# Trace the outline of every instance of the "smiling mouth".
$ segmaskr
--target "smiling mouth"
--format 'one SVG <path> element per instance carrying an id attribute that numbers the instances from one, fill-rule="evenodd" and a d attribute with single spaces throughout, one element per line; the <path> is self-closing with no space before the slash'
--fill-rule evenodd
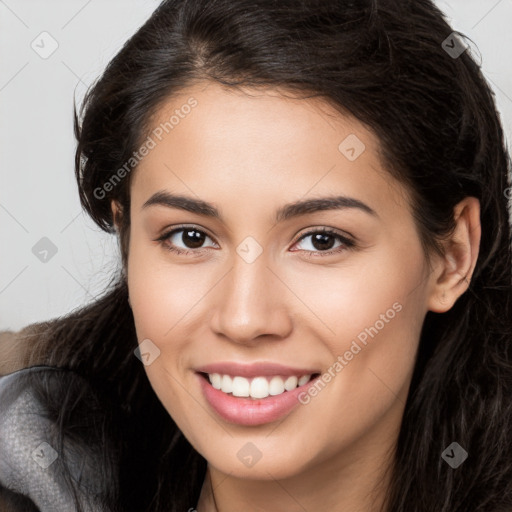
<path id="1" fill-rule="evenodd" d="M 230 396 L 255 400 L 262 399 L 272 396 L 278 396 L 298 388 L 305 385 L 320 375 L 319 373 L 291 376 L 257 376 L 252 378 L 248 378 L 241 376 L 234 376 L 225 374 L 197 372 L 204 379 L 214 388 Z"/>

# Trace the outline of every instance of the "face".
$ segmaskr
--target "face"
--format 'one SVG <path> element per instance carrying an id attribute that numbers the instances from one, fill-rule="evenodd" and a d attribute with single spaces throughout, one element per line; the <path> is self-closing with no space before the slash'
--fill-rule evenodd
<path id="1" fill-rule="evenodd" d="M 332 110 L 323 100 L 285 98 L 275 89 L 235 91 L 210 83 L 199 83 L 168 100 L 151 119 L 153 130 L 148 152 L 137 167 L 131 185 L 131 227 L 127 270 L 129 293 L 141 351 L 147 354 L 145 369 L 155 393 L 189 441 L 217 470 L 244 478 L 285 478 L 346 461 L 348 456 L 368 452 L 395 439 L 402 416 L 423 321 L 428 308 L 429 274 L 405 189 L 383 169 L 376 137 L 357 121 Z M 178 202 L 174 196 L 188 198 L 188 202 Z"/>

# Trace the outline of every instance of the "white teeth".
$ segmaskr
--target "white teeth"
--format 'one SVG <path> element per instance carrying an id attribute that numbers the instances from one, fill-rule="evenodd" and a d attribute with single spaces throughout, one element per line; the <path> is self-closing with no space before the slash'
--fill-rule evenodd
<path id="1" fill-rule="evenodd" d="M 282 378 L 280 377 L 273 377 L 270 382 L 269 387 L 269 394 L 273 396 L 276 395 L 282 394 L 285 390 L 284 382 Z"/>
<path id="2" fill-rule="evenodd" d="M 221 385 L 221 390 L 226 393 L 231 393 L 233 390 L 232 380 L 230 376 L 228 375 L 224 375 L 222 376 Z"/>
<path id="3" fill-rule="evenodd" d="M 232 393 L 233 396 L 240 397 L 250 397 L 256 399 L 260 399 L 268 397 L 269 395 L 274 396 L 282 394 L 286 391 L 290 391 L 309 382 L 311 375 L 294 376 L 284 377 L 279 376 L 267 377 L 261 376 L 250 379 L 239 376 L 222 375 L 217 373 L 208 374 L 210 382 L 214 388 L 222 391 L 227 394 Z"/>
<path id="4" fill-rule="evenodd" d="M 298 385 L 299 387 L 305 384 L 309 381 L 311 376 L 309 375 L 305 375 L 301 377 L 300 378 L 298 381 Z"/>
<path id="5" fill-rule="evenodd" d="M 232 392 L 233 396 L 242 397 L 249 397 L 250 393 L 250 385 L 249 380 L 243 377 L 237 376 L 232 379 Z"/>
<path id="6" fill-rule="evenodd" d="M 295 376 L 289 376 L 284 383 L 284 386 L 287 391 L 290 391 L 296 388 L 298 383 L 298 378 Z"/>
<path id="7" fill-rule="evenodd" d="M 253 398 L 266 398 L 269 394 L 269 384 L 268 380 L 264 377 L 257 377 L 252 380 L 250 387 L 250 396 Z"/>
<path id="8" fill-rule="evenodd" d="M 216 373 L 214 374 L 209 374 L 209 379 L 212 385 L 215 389 L 221 389 L 221 384 L 222 378 L 220 374 Z"/>

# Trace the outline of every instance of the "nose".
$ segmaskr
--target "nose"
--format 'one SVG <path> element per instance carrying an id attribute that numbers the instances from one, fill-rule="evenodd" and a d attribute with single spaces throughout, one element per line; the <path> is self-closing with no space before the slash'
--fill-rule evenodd
<path id="1" fill-rule="evenodd" d="M 285 285 L 268 266 L 268 260 L 261 254 L 253 263 L 248 263 L 235 254 L 233 266 L 216 287 L 217 291 L 215 298 L 214 313 L 211 318 L 211 329 L 217 334 L 239 344 L 259 344 L 263 339 L 274 340 L 283 339 L 289 335 L 293 326 L 287 302 L 288 293 Z"/>

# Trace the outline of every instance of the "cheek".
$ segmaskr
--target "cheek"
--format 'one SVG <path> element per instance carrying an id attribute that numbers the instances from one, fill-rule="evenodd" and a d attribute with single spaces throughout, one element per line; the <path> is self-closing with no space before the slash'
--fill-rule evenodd
<path id="1" fill-rule="evenodd" d="M 301 396 L 306 418 L 319 418 L 316 422 L 304 423 L 304 431 L 309 438 L 317 440 L 311 448 L 311 460 L 319 461 L 333 451 L 341 450 L 355 443 L 377 425 L 381 425 L 385 435 L 392 435 L 401 420 L 402 407 L 405 403 L 414 366 L 423 315 L 419 313 L 421 304 L 421 294 L 404 295 L 404 290 L 398 288 L 368 295 L 373 298 L 364 303 L 344 302 L 345 309 L 338 310 L 338 315 L 331 318 L 331 324 L 336 332 L 335 336 L 324 337 L 323 342 L 329 346 L 330 360 L 326 360 L 326 366 L 321 377 L 322 383 L 310 388 L 308 394 Z"/>
<path id="2" fill-rule="evenodd" d="M 166 261 L 164 249 L 152 247 L 139 237 L 137 231 L 134 231 L 130 243 L 130 253 L 127 272 L 128 285 L 138 342 L 148 339 L 157 347 L 159 355 L 145 370 L 155 392 L 170 414 L 185 428 L 189 418 L 197 415 L 197 407 L 182 386 L 191 377 L 188 373 L 191 352 L 190 337 L 192 332 L 197 339 L 197 316 L 201 310 L 201 301 L 213 284 L 210 268 L 199 269 L 193 265 L 173 265 Z"/>
<path id="3" fill-rule="evenodd" d="M 143 366 L 152 387 L 159 400 L 173 418 L 190 437 L 194 431 L 193 418 L 197 417 L 197 405 L 190 398 L 182 384 L 186 382 L 188 341 L 187 334 L 187 315 L 197 300 L 196 296 L 200 292 L 187 274 L 162 263 L 163 259 L 159 250 L 139 244 L 136 234 L 132 237 L 127 274 L 131 305 L 134 317 L 138 342 L 149 339 L 159 354 L 150 365 Z"/>
<path id="4" fill-rule="evenodd" d="M 315 413 L 330 416 L 328 403 L 337 404 L 332 413 L 331 422 L 339 421 L 338 413 L 351 417 L 358 416 L 361 422 L 370 425 L 391 406 L 397 395 L 405 393 L 413 369 L 421 328 L 425 314 L 426 279 L 423 255 L 419 245 L 406 253 L 390 246 L 385 250 L 372 254 L 366 260 L 342 269 L 334 275 L 332 270 L 309 275 L 304 274 L 293 290 L 301 297 L 307 297 L 307 303 L 311 311 L 319 313 L 317 319 L 309 315 L 311 320 L 303 324 L 310 332 L 311 339 L 321 340 L 330 354 L 324 374 L 325 387 L 318 386 L 322 398 L 317 399 L 312 395 L 303 397 L 305 401 L 311 401 L 312 409 L 318 407 Z"/>
<path id="5" fill-rule="evenodd" d="M 311 266 L 305 271 L 303 266 L 299 268 L 293 266 L 280 270 L 284 281 L 289 283 L 294 293 L 304 305 L 301 326 L 311 331 L 311 338 L 321 339 L 330 346 L 330 353 L 338 355 L 350 349 L 351 341 L 357 340 L 361 346 L 373 339 L 382 338 L 389 344 L 388 349 L 399 345 L 403 337 L 413 340 L 412 334 L 418 331 L 425 314 L 426 277 L 423 253 L 419 244 L 410 245 L 407 251 L 400 250 L 400 244 L 384 244 L 377 250 L 356 254 L 335 268 L 320 264 Z"/>
<path id="6" fill-rule="evenodd" d="M 170 257 L 166 259 L 165 249 L 153 246 L 152 242 L 148 243 L 135 228 L 130 241 L 130 253 L 127 272 L 130 298 L 139 340 L 143 337 L 154 338 L 159 341 L 172 337 L 172 331 L 175 325 L 188 321 L 186 315 L 207 291 L 207 284 L 203 270 L 198 271 L 196 265 L 180 266 L 169 263 Z"/>

